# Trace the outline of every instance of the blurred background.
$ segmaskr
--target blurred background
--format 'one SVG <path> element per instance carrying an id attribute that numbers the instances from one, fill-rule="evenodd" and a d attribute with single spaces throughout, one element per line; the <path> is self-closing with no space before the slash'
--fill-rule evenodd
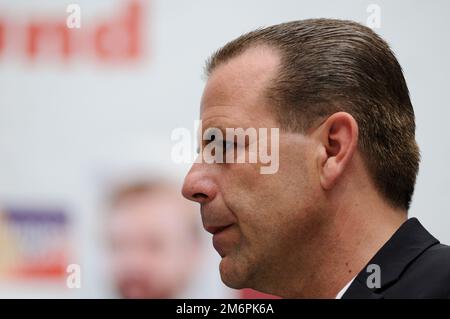
<path id="1" fill-rule="evenodd" d="M 174 163 L 171 154 L 174 143 L 172 133 L 175 128 L 185 128 L 194 134 L 194 122 L 198 117 L 198 106 L 204 83 L 202 76 L 204 61 L 214 50 L 240 34 L 258 27 L 298 19 L 325 17 L 349 19 L 371 26 L 391 45 L 403 68 L 416 114 L 417 138 L 422 154 L 422 162 L 410 215 L 418 217 L 427 228 L 444 243 L 450 243 L 450 170 L 447 162 L 450 157 L 448 121 L 450 114 L 448 102 L 450 63 L 449 25 L 450 1 L 369 1 L 231 0 L 227 1 L 205 0 L 186 1 L 176 0 L 0 0 L 0 297 L 39 298 L 114 298 L 118 297 L 245 298 L 259 295 L 249 290 L 239 291 L 228 289 L 221 283 L 218 269 L 219 257 L 201 226 L 198 210 L 182 199 L 178 192 L 190 163 Z M 69 28 L 66 22 L 80 8 L 80 27 Z"/>

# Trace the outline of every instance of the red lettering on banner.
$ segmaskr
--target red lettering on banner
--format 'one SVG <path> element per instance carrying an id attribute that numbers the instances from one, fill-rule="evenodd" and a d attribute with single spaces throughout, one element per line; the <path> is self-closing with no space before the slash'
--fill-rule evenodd
<path id="1" fill-rule="evenodd" d="M 71 47 L 72 43 L 70 35 L 70 29 L 68 29 L 64 23 L 39 23 L 33 22 L 28 25 L 27 34 L 27 42 L 26 51 L 29 57 L 33 59 L 39 54 L 41 46 L 46 45 L 50 42 L 55 40 L 54 44 L 59 44 L 60 50 L 59 49 L 60 55 L 64 58 L 68 58 L 71 53 Z"/>
<path id="2" fill-rule="evenodd" d="M 1 54 L 4 47 L 4 25 L 0 20 L 0 54 Z"/>
<path id="3" fill-rule="evenodd" d="M 118 20 L 113 22 L 107 22 L 98 26 L 95 35 L 95 52 L 100 58 L 105 60 L 116 57 L 116 58 L 133 59 L 138 57 L 140 53 L 140 29 L 139 31 L 141 11 L 140 6 L 138 2 L 133 2 L 128 6 L 128 10 L 124 12 L 125 15 Z"/>
<path id="4" fill-rule="evenodd" d="M 57 19 L 48 18 L 39 20 L 30 18 L 26 23 L 20 24 L 13 19 L 3 20 L 0 16 L 0 57 L 7 49 L 13 52 L 12 57 L 23 55 L 22 56 L 32 61 L 42 59 L 54 61 L 58 58 L 63 61 L 89 57 L 102 62 L 120 63 L 138 60 L 143 54 L 143 36 L 144 10 L 142 1 L 128 1 L 125 8 L 121 7 L 118 14 L 113 14 L 107 18 L 97 18 L 88 22 L 83 21 L 82 27 L 78 29 L 71 29 L 67 27 L 66 22 L 67 13 L 63 12 Z M 7 43 L 13 41 L 15 43 Z"/>

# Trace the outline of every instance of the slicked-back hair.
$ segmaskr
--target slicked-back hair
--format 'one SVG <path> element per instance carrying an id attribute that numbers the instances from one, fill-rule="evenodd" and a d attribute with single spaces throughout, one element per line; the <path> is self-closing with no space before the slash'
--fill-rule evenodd
<path id="1" fill-rule="evenodd" d="M 263 28 L 247 33 L 228 43 L 217 51 L 207 60 L 206 71 L 208 76 L 221 64 L 253 47 L 266 46 L 276 49 L 281 58 L 281 64 L 275 77 L 264 91 L 283 130 L 303 133 L 319 120 L 339 111 L 349 112 L 357 121 L 359 132 L 358 148 L 363 156 L 365 165 L 377 189 L 391 206 L 409 210 L 418 171 L 420 158 L 419 150 L 415 138 L 415 117 L 408 90 L 400 65 L 387 43 L 369 28 L 352 21 L 329 19 L 310 19 L 284 23 Z"/>

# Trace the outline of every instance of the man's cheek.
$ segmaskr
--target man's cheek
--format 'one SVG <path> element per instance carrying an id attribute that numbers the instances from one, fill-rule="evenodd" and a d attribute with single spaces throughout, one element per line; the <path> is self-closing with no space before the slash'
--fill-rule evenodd
<path id="1" fill-rule="evenodd" d="M 263 245 L 267 238 L 271 237 L 272 228 L 268 225 L 266 223 L 262 223 L 261 220 L 263 217 L 259 215 L 254 219 L 249 221 L 249 224 L 243 224 L 240 228 L 240 232 L 239 243 L 242 248 L 250 249 L 254 249 L 256 247 Z"/>

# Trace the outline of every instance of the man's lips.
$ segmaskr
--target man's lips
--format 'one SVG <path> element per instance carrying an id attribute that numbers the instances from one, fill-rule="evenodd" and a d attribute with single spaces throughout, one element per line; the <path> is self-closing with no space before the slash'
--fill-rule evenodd
<path id="1" fill-rule="evenodd" d="M 223 226 L 206 226 L 204 227 L 206 231 L 212 234 L 212 235 L 216 235 L 228 228 L 229 227 L 233 225 L 231 224 Z"/>
<path id="2" fill-rule="evenodd" d="M 231 228 L 234 224 L 228 224 L 230 225 L 222 226 L 205 226 L 205 229 L 212 234 L 213 234 L 212 242 L 215 249 L 219 254 L 221 257 L 225 257 L 226 252 L 229 248 L 230 243 L 229 240 L 229 236 L 227 236 L 227 229 Z"/>

